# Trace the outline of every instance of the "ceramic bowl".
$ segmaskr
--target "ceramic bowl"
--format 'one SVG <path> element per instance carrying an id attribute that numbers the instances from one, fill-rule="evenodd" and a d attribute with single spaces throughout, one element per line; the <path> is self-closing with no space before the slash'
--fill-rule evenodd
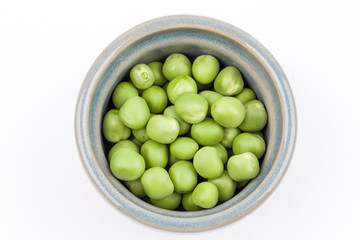
<path id="1" fill-rule="evenodd" d="M 163 17 L 151 20 L 136 26 L 118 37 L 102 52 L 90 69 L 81 87 L 76 108 L 75 119 L 75 133 L 79 155 L 90 178 L 103 195 L 113 204 L 124 213 L 141 222 L 164 230 L 185 232 L 212 229 L 233 222 L 249 213 L 263 202 L 273 191 L 284 175 L 289 164 L 295 144 L 296 134 L 296 114 L 294 100 L 286 76 L 273 56 L 256 40 L 251 36 L 237 27 L 219 20 L 201 16 L 181 15 Z M 107 145 L 102 136 L 101 129 L 102 118 L 111 105 L 111 94 L 117 84 L 124 79 L 128 78 L 129 71 L 136 63 L 145 63 L 157 60 L 163 61 L 168 55 L 179 51 L 191 58 L 204 54 L 215 55 L 223 66 L 233 65 L 239 69 L 243 75 L 245 83 L 255 91 L 258 98 L 265 104 L 268 114 L 268 123 L 265 130 L 265 139 L 267 143 L 267 151 L 262 160 L 260 174 L 241 191 L 229 200 L 211 209 L 191 212 L 166 210 L 154 206 L 136 197 L 119 181 L 111 174 L 106 157 Z"/>

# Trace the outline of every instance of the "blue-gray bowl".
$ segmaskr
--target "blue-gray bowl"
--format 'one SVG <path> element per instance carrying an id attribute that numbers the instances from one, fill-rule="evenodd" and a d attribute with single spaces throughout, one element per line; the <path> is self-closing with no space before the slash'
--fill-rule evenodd
<path id="1" fill-rule="evenodd" d="M 283 71 L 275 59 L 260 43 L 247 33 L 232 25 L 212 18 L 188 15 L 176 15 L 163 17 L 151 20 L 134 27 L 117 38 L 102 52 L 90 69 L 81 87 L 76 108 L 75 121 L 75 133 L 80 157 L 90 178 L 108 200 L 124 213 L 141 222 L 155 227 L 171 231 L 200 231 L 210 229 L 231 223 L 247 214 L 257 207 L 271 194 L 282 178 L 290 162 L 296 139 L 296 114 L 294 101 L 289 84 Z M 189 212 L 166 210 L 151 205 L 135 196 L 111 174 L 105 152 L 106 144 L 102 137 L 101 128 L 102 118 L 109 106 L 112 91 L 119 82 L 127 76 L 132 66 L 138 63 L 144 63 L 156 60 L 164 60 L 167 55 L 177 52 L 193 57 L 203 54 L 210 54 L 216 56 L 223 65 L 232 65 L 238 68 L 242 73 L 246 83 L 255 91 L 258 98 L 265 104 L 268 114 L 268 123 L 265 130 L 265 139 L 267 143 L 267 151 L 262 161 L 261 170 L 258 176 L 233 198 L 211 209 Z"/>

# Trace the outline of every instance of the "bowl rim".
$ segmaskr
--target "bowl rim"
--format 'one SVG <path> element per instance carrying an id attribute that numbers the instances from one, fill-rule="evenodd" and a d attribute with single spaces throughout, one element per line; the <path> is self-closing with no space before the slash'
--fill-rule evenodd
<path id="1" fill-rule="evenodd" d="M 280 65 L 267 49 L 253 37 L 239 28 L 235 26 L 217 19 L 195 15 L 169 15 L 147 21 L 137 25 L 122 34 L 110 43 L 102 52 L 90 68 L 84 80 L 80 89 L 76 104 L 75 115 L 75 135 L 78 152 L 83 166 L 87 174 L 98 191 L 110 202 L 128 216 L 150 226 L 166 230 L 181 232 L 191 232 L 208 230 L 228 224 L 245 216 L 256 208 L 269 197 L 279 184 L 283 178 L 289 166 L 295 149 L 297 132 L 297 121 L 295 101 L 288 81 Z M 156 207 L 149 205 L 148 209 L 141 208 L 134 203 L 124 206 L 120 203 L 118 198 L 114 197 L 114 192 L 104 183 L 103 178 L 95 165 L 91 165 L 89 161 L 92 157 L 90 153 L 91 151 L 84 138 L 90 136 L 86 133 L 83 121 L 84 116 L 83 113 L 90 110 L 86 106 L 86 102 L 92 95 L 91 89 L 94 80 L 103 73 L 106 64 L 113 60 L 116 49 L 122 47 L 118 44 L 134 37 L 138 39 L 146 36 L 142 30 L 147 28 L 150 30 L 146 34 L 151 35 L 155 31 L 184 28 L 199 28 L 214 31 L 236 40 L 240 37 L 246 40 L 246 45 L 269 69 L 274 78 L 278 80 L 278 87 L 287 109 L 284 119 L 286 125 L 287 137 L 284 148 L 283 159 L 279 168 L 275 168 L 271 170 L 271 182 L 268 181 L 266 186 L 259 186 L 262 190 L 256 201 L 251 203 L 243 209 L 242 213 L 227 219 L 223 218 L 211 220 L 214 214 L 206 215 L 190 214 L 190 218 L 181 217 L 181 219 L 191 219 L 195 222 L 201 223 L 200 227 L 194 226 L 191 227 L 182 225 L 180 220 L 179 225 L 175 225 L 180 215 L 175 216 L 171 214 L 162 215 L 153 211 Z M 165 213 L 172 210 L 160 210 Z M 171 222 L 164 220 L 164 217 L 171 220 Z M 268 180 L 264 179 L 260 185 Z M 133 211 L 138 211 L 135 215 Z"/>

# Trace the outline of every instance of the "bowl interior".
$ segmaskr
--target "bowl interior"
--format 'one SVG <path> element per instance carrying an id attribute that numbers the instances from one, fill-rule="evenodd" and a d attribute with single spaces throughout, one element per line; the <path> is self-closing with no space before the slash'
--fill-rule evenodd
<path id="1" fill-rule="evenodd" d="M 153 21 L 140 25 L 124 34 L 114 41 L 99 57 L 87 75 L 78 104 L 80 111 L 78 119 L 86 122 L 78 124 L 82 129 L 83 136 L 79 142 L 79 148 L 90 177 L 110 201 L 130 216 L 152 226 L 178 231 L 193 231 L 202 230 L 225 224 L 246 214 L 266 198 L 281 177 L 285 170 L 289 156 L 287 143 L 293 133 L 289 130 L 288 115 L 292 113 L 292 103 L 286 101 L 287 90 L 286 79 L 276 62 L 263 47 L 247 34 L 231 25 L 197 17 L 184 19 L 180 22 L 170 18 L 173 24 L 169 24 L 169 19 Z M 112 92 L 118 83 L 129 78 L 129 71 L 136 63 L 147 63 L 153 61 L 164 61 L 167 56 L 176 52 L 183 53 L 192 60 L 202 54 L 210 54 L 216 57 L 222 66 L 235 66 L 241 71 L 246 85 L 254 90 L 259 100 L 263 101 L 268 113 L 268 123 L 265 129 L 266 153 L 262 159 L 261 170 L 258 176 L 254 179 L 240 192 L 230 200 L 211 209 L 192 212 L 165 210 L 151 205 L 139 199 L 126 189 L 110 172 L 106 154 L 111 146 L 104 139 L 101 132 L 101 124 L 103 116 L 112 107 L 111 98 Z"/>

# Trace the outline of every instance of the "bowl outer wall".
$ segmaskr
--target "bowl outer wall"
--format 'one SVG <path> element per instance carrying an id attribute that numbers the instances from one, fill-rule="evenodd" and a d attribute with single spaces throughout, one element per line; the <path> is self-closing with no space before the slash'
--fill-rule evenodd
<path id="1" fill-rule="evenodd" d="M 187 15 L 177 15 L 154 19 L 141 24 L 124 33 L 112 42 L 101 54 L 90 69 L 84 81 L 79 94 L 75 116 L 75 132 L 80 157 L 88 174 L 103 195 L 124 213 L 146 224 L 162 229 L 174 231 L 200 231 L 217 227 L 231 222 L 244 216 L 255 208 L 268 197 L 278 184 L 285 173 L 291 159 L 296 139 L 296 113 L 294 100 L 286 76 L 277 62 L 269 52 L 256 40 L 248 34 L 236 27 L 224 22 L 207 17 Z M 132 194 L 116 179 L 110 173 L 104 151 L 104 144 L 101 138 L 101 121 L 110 99 L 110 93 L 122 79 L 128 77 L 128 73 L 131 67 L 140 61 L 146 62 L 162 59 L 171 52 L 182 52 L 193 57 L 201 53 L 210 53 L 218 57 L 222 65 L 234 65 L 239 68 L 249 86 L 255 90 L 260 100 L 264 101 L 269 114 L 269 122 L 265 134 L 268 145 L 259 176 L 252 181 L 238 194 L 230 200 L 211 209 L 193 212 L 181 212 L 161 209 L 151 205 L 139 199 Z"/>

